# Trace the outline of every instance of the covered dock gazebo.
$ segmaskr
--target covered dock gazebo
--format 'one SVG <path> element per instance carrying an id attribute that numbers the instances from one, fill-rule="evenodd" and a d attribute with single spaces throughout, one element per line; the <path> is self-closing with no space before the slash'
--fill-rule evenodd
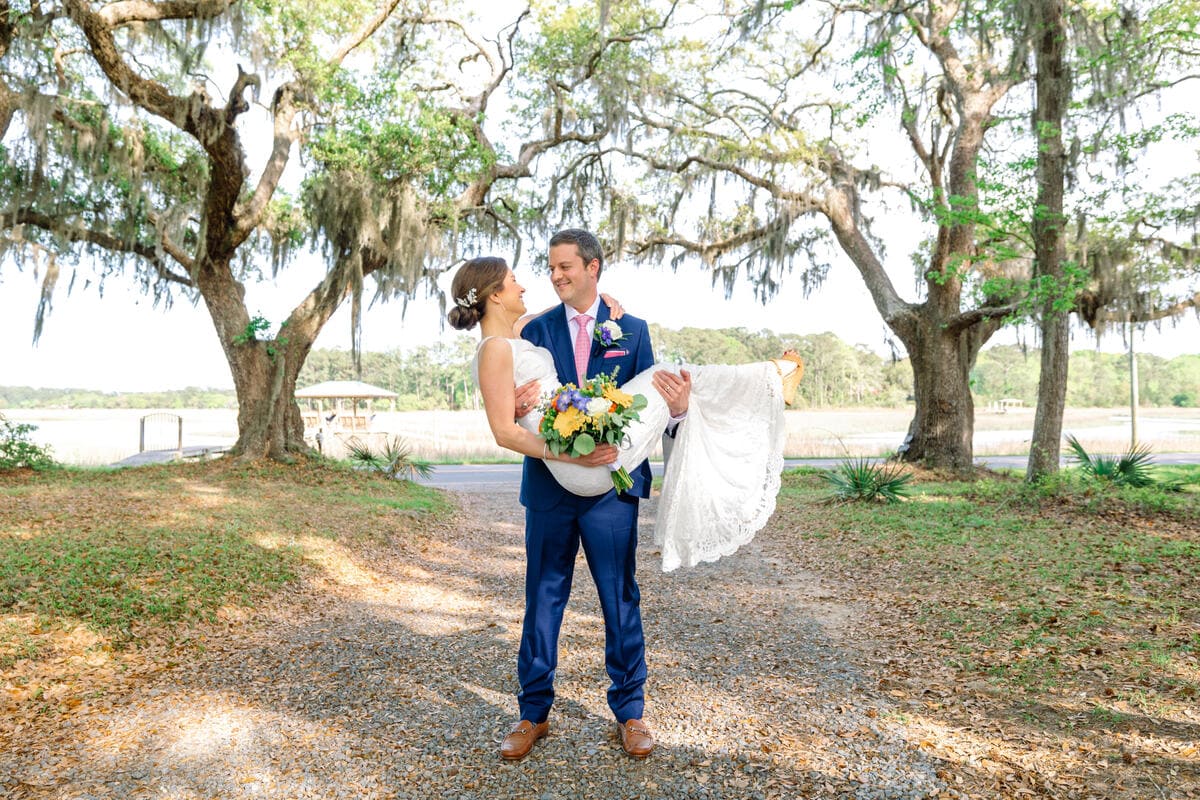
<path id="1" fill-rule="evenodd" d="M 351 430 L 368 430 L 371 414 L 359 415 L 359 405 L 364 401 L 387 399 L 391 401 L 390 406 L 394 412 L 397 394 L 388 390 L 359 381 L 327 381 L 296 390 L 295 398 L 315 402 L 316 410 L 303 412 L 306 429 L 320 427 L 325 417 L 325 404 L 327 400 L 335 415 L 334 425 Z"/>

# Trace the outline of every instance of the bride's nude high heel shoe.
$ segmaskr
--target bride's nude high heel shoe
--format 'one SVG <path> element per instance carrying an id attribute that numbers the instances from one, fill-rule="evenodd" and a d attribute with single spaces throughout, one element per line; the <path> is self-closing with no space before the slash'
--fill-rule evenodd
<path id="1" fill-rule="evenodd" d="M 794 404 L 796 392 L 804 372 L 803 361 L 795 350 L 787 350 L 779 359 L 771 359 L 781 378 L 785 404 L 790 407 Z"/>

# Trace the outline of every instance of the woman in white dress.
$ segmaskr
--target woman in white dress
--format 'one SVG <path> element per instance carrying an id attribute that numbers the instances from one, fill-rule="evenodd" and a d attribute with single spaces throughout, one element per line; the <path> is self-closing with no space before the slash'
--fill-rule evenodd
<path id="1" fill-rule="evenodd" d="M 686 420 L 680 425 L 666 469 L 655 528 L 655 542 L 662 547 L 663 571 L 713 560 L 733 552 L 760 531 L 774 511 L 783 463 L 782 452 L 786 434 L 782 409 L 798 383 L 802 365 L 792 352 L 779 360 L 734 366 L 718 365 L 690 366 L 693 386 Z M 467 331 L 479 324 L 482 336 L 472 368 L 496 444 L 529 457 L 544 459 L 557 482 L 573 494 L 592 497 L 613 489 L 609 466 L 617 462 L 631 471 L 653 452 L 670 418 L 666 403 L 651 384 L 654 371 L 678 369 L 675 365 L 657 364 L 621 384 L 625 393 L 645 395 L 648 405 L 627 431 L 626 446 L 601 445 L 584 457 L 550 454 L 537 431 L 540 414 L 529 413 L 516 420 L 516 387 L 536 379 L 544 399 L 560 387 L 551 352 L 518 337 L 527 320 L 523 289 L 502 259 L 482 258 L 468 261 L 457 273 L 450 287 L 455 305 L 447 317 L 454 328 Z M 605 296 L 615 319 L 620 317 L 619 305 Z"/>

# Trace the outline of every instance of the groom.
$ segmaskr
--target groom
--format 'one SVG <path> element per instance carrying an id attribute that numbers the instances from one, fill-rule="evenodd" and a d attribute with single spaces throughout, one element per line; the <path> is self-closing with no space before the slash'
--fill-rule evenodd
<path id="1" fill-rule="evenodd" d="M 503 739 L 501 757 L 511 760 L 523 758 L 548 731 L 548 717 L 554 697 L 553 683 L 557 664 L 559 632 L 571 588 L 577 551 L 581 543 L 602 606 L 606 637 L 605 662 L 611 681 L 607 701 L 618 723 L 622 748 L 634 758 L 648 757 L 655 743 L 643 720 L 643 685 L 646 679 L 645 650 L 635 571 L 638 500 L 650 494 L 651 473 L 648 461 L 631 471 L 633 487 L 621 495 L 612 490 L 595 498 L 569 494 L 555 481 L 541 459 L 525 458 L 519 501 L 526 509 L 526 607 L 518 662 L 520 721 Z M 609 310 L 597 293 L 604 255 L 595 236 L 579 228 L 557 232 L 550 240 L 549 263 L 551 281 L 562 303 L 524 326 L 522 337 L 552 352 L 559 382 L 580 385 L 582 381 L 617 368 L 620 383 L 654 365 L 647 323 L 626 314 L 619 321 L 624 337 L 606 347 L 595 338 L 595 328 L 609 319 Z M 686 414 L 691 387 L 689 373 L 656 372 L 653 383 L 667 403 L 671 415 L 670 434 Z M 518 408 L 537 399 L 537 387 L 523 387 L 516 397 Z"/>

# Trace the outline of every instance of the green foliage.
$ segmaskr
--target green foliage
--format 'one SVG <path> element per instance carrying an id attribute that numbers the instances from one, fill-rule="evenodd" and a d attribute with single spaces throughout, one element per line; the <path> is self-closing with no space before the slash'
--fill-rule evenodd
<path id="1" fill-rule="evenodd" d="M 273 362 L 281 349 L 287 345 L 288 339 L 282 335 L 288 322 L 281 323 L 279 334 L 272 338 L 259 339 L 259 334 L 266 332 L 272 327 L 270 321 L 260 315 L 254 315 L 247 324 L 243 331 L 233 337 L 233 345 L 244 346 L 259 341 L 266 341 L 266 352 Z"/>
<path id="2" fill-rule="evenodd" d="M 394 479 L 410 481 L 420 478 L 428 478 L 434 473 L 434 468 L 429 462 L 413 457 L 411 448 L 402 437 L 394 436 L 386 440 L 381 450 L 377 452 L 356 438 L 350 440 L 346 443 L 350 453 L 349 457 L 352 464 L 373 470 Z"/>
<path id="3" fill-rule="evenodd" d="M 912 375 L 907 362 L 882 357 L 866 347 L 851 346 L 832 333 L 801 335 L 748 330 L 740 328 L 715 330 L 692 328 L 673 330 L 651 324 L 651 335 L 658 353 L 663 360 L 702 364 L 737 364 L 776 358 L 787 349 L 795 349 L 806 364 L 805 376 L 797 393 L 800 407 L 895 406 L 904 404 L 912 389 Z"/>
<path id="4" fill-rule="evenodd" d="M 312 156 L 333 174 L 363 174 L 377 181 L 419 182 L 424 192 L 433 197 L 446 197 L 462 188 L 495 161 L 492 153 L 475 138 L 473 121 L 432 102 L 428 96 L 411 93 L 398 94 L 387 87 L 373 93 L 357 93 L 356 99 L 365 105 L 360 114 L 349 114 L 345 124 L 324 126 L 308 145 Z M 390 112 L 385 119 L 372 119 L 372 110 L 383 108 Z"/>
<path id="5" fill-rule="evenodd" d="M 1068 435 L 1067 440 L 1071 453 L 1071 459 L 1078 464 L 1083 474 L 1090 479 L 1136 488 L 1150 486 L 1156 482 L 1152 470 L 1153 461 L 1149 447 L 1143 444 L 1133 447 L 1121 456 L 1101 456 L 1088 454 L 1075 436 Z"/>
<path id="6" fill-rule="evenodd" d="M 474 355 L 476 342 L 470 336 L 460 335 L 450 341 L 417 348 L 410 351 L 366 352 L 361 354 L 361 374 L 356 368 L 351 353 L 344 350 L 323 349 L 310 352 L 298 379 L 298 386 L 304 386 L 325 381 L 360 379 L 398 393 L 396 408 L 402 411 L 446 409 L 478 408 L 475 386 L 471 376 L 470 363 Z"/>
<path id="7" fill-rule="evenodd" d="M 250 319 L 245 328 L 242 332 L 233 337 L 233 343 L 236 345 L 245 345 L 258 340 L 258 335 L 270 329 L 271 325 L 270 321 L 260 315 L 256 315 Z"/>
<path id="8" fill-rule="evenodd" d="M 907 498 L 912 474 L 904 471 L 900 465 L 875 462 L 865 458 L 843 460 L 834 470 L 825 473 L 823 477 L 833 490 L 833 500 L 848 502 L 874 502 L 897 503 Z"/>
<path id="9" fill-rule="evenodd" d="M 0 471 L 22 469 L 45 470 L 56 466 L 48 446 L 39 445 L 31 440 L 30 435 L 38 426 L 29 424 L 12 422 L 0 413 Z"/>
<path id="10" fill-rule="evenodd" d="M 971 388 L 979 404 L 987 404 L 1006 398 L 1021 399 L 1029 408 L 1035 405 L 1040 362 L 1040 350 L 1014 345 L 1001 345 L 981 350 L 971 374 Z M 1130 395 L 1128 355 L 1079 350 L 1072 353 L 1067 388 L 1066 406 L 1077 408 L 1108 408 L 1128 405 Z M 1140 400 L 1145 405 L 1159 407 L 1174 405 L 1188 407 L 1195 404 L 1194 386 L 1200 385 L 1200 355 L 1184 355 L 1169 359 L 1143 353 L 1138 355 Z"/>
<path id="11" fill-rule="evenodd" d="M 37 409 L 66 408 L 141 409 L 227 409 L 238 407 L 234 391 L 191 387 L 187 389 L 155 392 L 117 393 L 74 388 L 62 389 L 37 389 L 29 387 L 0 387 L 0 408 Z"/>

